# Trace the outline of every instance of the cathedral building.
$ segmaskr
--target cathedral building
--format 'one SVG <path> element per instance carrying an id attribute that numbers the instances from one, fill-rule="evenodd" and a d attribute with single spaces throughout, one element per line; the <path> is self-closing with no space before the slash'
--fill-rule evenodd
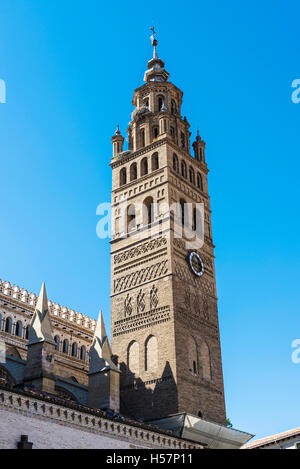
<path id="1" fill-rule="evenodd" d="M 73 310 L 48 301 L 44 283 L 38 296 L 8 282 L 0 280 L 0 417 L 3 424 L 0 429 L 0 448 L 27 447 L 50 448 L 238 448 L 253 436 L 227 427 L 226 419 L 212 234 L 210 202 L 208 191 L 205 144 L 198 132 L 191 149 L 189 123 L 181 113 L 183 92 L 171 82 L 163 61 L 158 58 L 156 34 L 153 28 L 152 44 L 153 54 L 144 77 L 145 83 L 134 91 L 133 100 L 134 107 L 128 129 L 128 149 L 123 149 L 124 139 L 118 127 L 112 138 L 113 154 L 110 164 L 112 171 L 111 305 L 111 345 L 106 332 L 101 312 L 97 321 Z"/>

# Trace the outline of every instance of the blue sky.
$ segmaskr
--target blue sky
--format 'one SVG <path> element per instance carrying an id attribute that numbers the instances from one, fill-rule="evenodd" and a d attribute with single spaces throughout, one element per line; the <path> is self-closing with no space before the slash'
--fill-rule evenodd
<path id="1" fill-rule="evenodd" d="M 194 138 L 197 127 L 206 142 L 213 225 L 227 412 L 235 427 L 254 433 L 259 437 L 299 426 L 299 404 L 300 366 L 291 362 L 291 341 L 300 337 L 299 236 L 300 105 L 291 102 L 291 82 L 300 77 L 299 20 L 300 8 L 296 1 L 152 2 L 110 2 L 66 0 L 55 1 L 1 0 L 0 31 L 0 79 L 6 80 L 7 104 L 0 104 L 1 163 L 0 168 L 1 225 L 0 236 L 1 277 L 37 293 L 45 279 L 50 299 L 95 317 L 102 308 L 108 325 L 110 313 L 110 271 L 109 242 L 96 238 L 96 208 L 99 203 L 110 200 L 111 178 L 111 137 L 118 122 L 124 134 L 130 117 L 133 89 L 142 84 L 143 74 L 151 54 L 149 27 L 154 23 L 159 33 L 158 55 L 165 61 L 171 80 L 184 91 L 183 113 L 189 120 Z"/>

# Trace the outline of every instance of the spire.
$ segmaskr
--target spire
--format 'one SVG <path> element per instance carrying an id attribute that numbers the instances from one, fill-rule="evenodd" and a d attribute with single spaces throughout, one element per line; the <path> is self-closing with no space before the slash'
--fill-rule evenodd
<path id="1" fill-rule="evenodd" d="M 90 366 L 89 373 L 95 373 L 101 371 L 105 369 L 113 369 L 119 371 L 117 367 L 113 363 L 111 359 L 112 355 L 111 349 L 106 331 L 102 313 L 100 310 L 99 316 L 94 334 L 92 345 L 90 351 Z"/>
<path id="2" fill-rule="evenodd" d="M 36 305 L 34 314 L 31 321 L 29 328 L 29 340 L 28 345 L 35 343 L 46 341 L 56 344 L 53 338 L 53 330 L 50 316 L 48 308 L 48 301 L 46 291 L 45 283 L 43 283 L 41 289 Z"/>
<path id="3" fill-rule="evenodd" d="M 156 49 L 158 42 L 155 37 L 157 34 L 153 25 L 150 29 L 152 33 L 151 37 L 150 37 L 153 48 L 153 57 L 148 63 L 148 70 L 145 72 L 144 79 L 145 82 L 157 81 L 158 82 L 164 82 L 168 81 L 169 74 L 164 68 L 164 62 L 158 58 L 157 53 L 157 49 Z"/>

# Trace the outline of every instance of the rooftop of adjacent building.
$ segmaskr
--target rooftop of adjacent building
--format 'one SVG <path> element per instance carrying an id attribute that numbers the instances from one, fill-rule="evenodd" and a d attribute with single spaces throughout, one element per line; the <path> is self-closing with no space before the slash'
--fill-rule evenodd
<path id="1" fill-rule="evenodd" d="M 296 427 L 296 428 L 286 431 L 279 433 L 266 437 L 259 439 L 244 445 L 241 449 L 253 449 L 270 445 L 281 443 L 285 440 L 287 440 L 298 436 L 299 438 L 299 443 L 300 441 L 300 427 Z"/>

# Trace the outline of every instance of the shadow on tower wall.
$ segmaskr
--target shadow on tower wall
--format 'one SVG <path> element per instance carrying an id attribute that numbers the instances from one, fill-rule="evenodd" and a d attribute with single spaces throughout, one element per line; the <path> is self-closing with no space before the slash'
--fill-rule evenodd
<path id="1" fill-rule="evenodd" d="M 158 418 L 163 417 L 178 412 L 178 395 L 176 382 L 175 381 L 170 364 L 167 360 L 164 370 L 160 378 L 151 378 L 150 373 L 148 381 L 144 381 L 129 370 L 125 363 L 120 363 L 121 375 L 121 396 L 120 409 L 122 414 L 131 418 L 143 420 Z"/>

